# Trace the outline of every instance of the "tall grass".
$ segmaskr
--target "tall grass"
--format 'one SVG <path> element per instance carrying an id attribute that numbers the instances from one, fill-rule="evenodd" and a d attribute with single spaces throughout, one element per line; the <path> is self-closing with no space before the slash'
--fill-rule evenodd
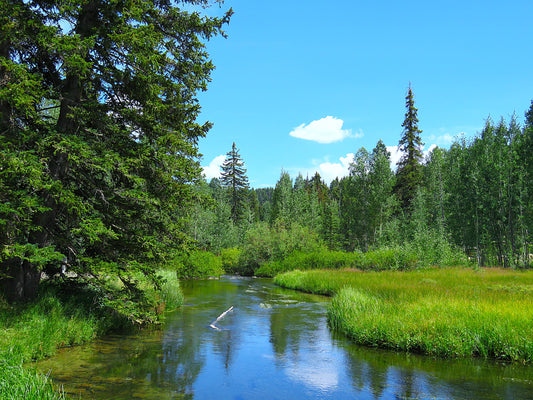
<path id="1" fill-rule="evenodd" d="M 44 285 L 37 301 L 31 303 L 12 306 L 0 300 L 0 399 L 64 399 L 63 394 L 55 388 L 48 378 L 23 367 L 23 363 L 48 356 L 54 354 L 58 348 L 79 344 L 93 339 L 98 335 L 107 331 L 112 323 L 110 318 L 94 303 L 95 298 L 93 294 L 80 291 L 77 297 L 66 299 L 56 287 L 48 287 Z"/>
<path id="2" fill-rule="evenodd" d="M 61 388 L 56 388 L 45 375 L 37 374 L 22 367 L 21 363 L 12 357 L 6 357 L 5 354 L 0 356 L 0 399 L 11 400 L 17 399 L 32 400 L 63 400 L 65 397 Z"/>
<path id="3" fill-rule="evenodd" d="M 182 305 L 184 300 L 183 293 L 180 288 L 179 283 L 178 277 L 176 272 L 171 270 L 161 270 L 158 274 L 164 279 L 164 283 L 161 287 L 161 298 L 165 304 L 166 310 L 172 310 L 177 308 Z"/>
<path id="4" fill-rule="evenodd" d="M 112 323 L 107 315 L 87 298 L 80 302 L 80 298 L 65 300 L 58 294 L 55 288 L 47 288 L 40 296 L 37 302 L 24 305 L 10 306 L 3 304 L 0 311 L 0 350 L 7 350 L 19 356 L 25 361 L 42 358 L 54 354 L 57 348 L 84 343 L 107 331 Z"/>
<path id="5" fill-rule="evenodd" d="M 64 399 L 63 395 L 47 378 L 22 365 L 33 360 L 41 359 L 55 353 L 58 348 L 85 343 L 109 331 L 132 326 L 118 313 L 106 306 L 99 293 L 83 286 L 60 287 L 50 283 L 42 283 L 38 300 L 32 303 L 13 305 L 8 305 L 0 296 L 0 399 Z M 167 310 L 176 308 L 183 303 L 183 297 L 175 271 L 158 271 L 164 280 L 159 293 L 146 288 L 147 296 L 156 296 L 159 304 L 164 304 Z"/>
<path id="6" fill-rule="evenodd" d="M 328 314 L 328 322 L 332 328 L 342 332 L 359 344 L 445 357 L 466 357 L 471 356 L 526 363 L 533 363 L 533 315 L 530 308 L 533 303 L 533 271 L 523 272 L 495 269 L 475 271 L 456 269 L 433 269 L 404 272 L 394 271 L 367 273 L 340 271 L 325 271 L 293 272 L 278 276 L 274 281 L 283 286 L 320 294 L 334 295 Z"/>

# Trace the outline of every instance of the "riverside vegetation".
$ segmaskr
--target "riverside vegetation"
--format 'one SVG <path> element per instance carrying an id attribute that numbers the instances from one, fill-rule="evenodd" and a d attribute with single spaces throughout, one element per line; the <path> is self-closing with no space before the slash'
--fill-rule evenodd
<path id="1" fill-rule="evenodd" d="M 355 342 L 366 346 L 379 347 L 443 357 L 479 357 L 523 363 L 533 363 L 533 338 L 531 334 L 533 294 L 533 271 L 517 271 L 498 269 L 430 268 L 406 272 L 398 271 L 366 272 L 344 271 L 291 271 L 277 276 L 274 281 L 281 286 L 324 295 L 334 296 L 328 312 L 328 321 L 331 327 L 347 335 Z"/>
<path id="2" fill-rule="evenodd" d="M 64 399 L 63 393 L 47 377 L 33 372 L 28 362 L 52 355 L 60 348 L 84 343 L 111 331 L 126 331 L 134 328 L 130 320 L 105 304 L 101 294 L 96 288 L 84 287 L 66 287 L 51 281 L 41 284 L 38 298 L 33 302 L 14 305 L 8 304 L 4 301 L 0 301 L 0 399 Z M 148 283 L 140 283 L 147 296 L 155 297 L 159 306 L 157 311 L 161 313 L 164 308 L 171 310 L 181 306 L 183 298 L 175 271 L 163 270 L 158 273 L 164 280 L 160 291 L 154 291 Z"/>

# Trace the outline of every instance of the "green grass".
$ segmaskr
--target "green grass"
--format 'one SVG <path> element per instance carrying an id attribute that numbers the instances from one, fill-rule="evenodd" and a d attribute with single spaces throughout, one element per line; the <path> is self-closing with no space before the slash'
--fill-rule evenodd
<path id="1" fill-rule="evenodd" d="M 6 357 L 6 353 L 0 356 L 0 399 L 5 400 L 21 399 L 30 400 L 59 400 L 66 399 L 61 389 L 54 386 L 50 381 L 47 376 L 42 375 L 26 369 L 22 367 L 21 362 L 14 357 Z"/>
<path id="2" fill-rule="evenodd" d="M 170 270 L 162 270 L 157 273 L 166 281 L 161 288 L 161 297 L 164 302 L 167 311 L 173 310 L 179 307 L 183 304 L 184 299 L 183 294 L 179 286 L 179 281 L 177 277 L 177 272 Z"/>
<path id="3" fill-rule="evenodd" d="M 110 322 L 98 308 L 90 300 L 95 298 L 86 292 L 79 293 L 78 297 L 65 300 L 56 287 L 44 287 L 36 302 L 12 306 L 0 301 L 0 399 L 64 399 L 61 391 L 54 387 L 47 377 L 36 373 L 24 367 L 23 363 L 53 355 L 59 348 L 83 343 L 93 339 L 98 335 L 109 329 Z"/>
<path id="4" fill-rule="evenodd" d="M 359 344 L 444 357 L 479 357 L 525 363 L 533 363 L 533 315 L 531 307 L 533 303 L 533 271 L 522 272 L 498 269 L 485 269 L 477 271 L 467 269 L 452 268 L 409 271 L 390 271 L 366 273 L 345 271 L 296 271 L 277 276 L 274 281 L 281 286 L 319 294 L 334 295 L 328 314 L 328 322 L 332 328 L 344 333 Z"/>
<path id="5" fill-rule="evenodd" d="M 52 355 L 60 348 L 85 343 L 112 330 L 123 329 L 129 325 L 124 317 L 105 306 L 99 294 L 86 287 L 78 286 L 66 288 L 44 283 L 41 287 L 39 296 L 36 301 L 27 304 L 9 305 L 0 296 L 0 399 L 64 399 L 62 392 L 45 376 L 38 374 L 27 368 L 25 363 Z M 158 271 L 165 281 L 159 293 L 146 289 L 147 295 L 156 296 L 162 309 L 172 310 L 183 304 L 183 297 L 175 271 Z"/>

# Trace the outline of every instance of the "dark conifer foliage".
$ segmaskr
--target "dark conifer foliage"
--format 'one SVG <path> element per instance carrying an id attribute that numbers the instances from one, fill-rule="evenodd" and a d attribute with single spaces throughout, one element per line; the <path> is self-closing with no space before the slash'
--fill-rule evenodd
<path id="1" fill-rule="evenodd" d="M 409 85 L 408 93 L 406 97 L 406 109 L 405 118 L 402 127 L 404 128 L 402 136 L 399 142 L 399 148 L 402 153 L 402 157 L 397 164 L 396 182 L 395 191 L 399 199 L 402 209 L 407 213 L 412 212 L 412 202 L 416 195 L 417 190 L 422 181 L 422 173 L 421 162 L 423 158 L 422 151 L 423 144 L 420 137 L 422 130 L 419 129 L 418 124 L 419 120 L 417 115 L 418 111 L 415 106 L 413 92 Z"/>
<path id="2" fill-rule="evenodd" d="M 247 204 L 249 186 L 244 163 L 239 154 L 239 151 L 236 147 L 235 141 L 233 143 L 231 151 L 227 153 L 226 158 L 222 166 L 221 182 L 228 191 L 231 209 L 231 217 L 234 223 L 238 223 L 243 218 Z"/>
<path id="3" fill-rule="evenodd" d="M 134 298 L 140 295 L 135 286 L 133 274 L 144 273 L 157 283 L 153 267 L 171 251 L 189 247 L 183 228 L 188 210 L 196 197 L 191 184 L 201 179 L 197 142 L 210 129 L 210 123 L 195 122 L 200 110 L 196 95 L 207 88 L 213 66 L 203 43 L 214 35 L 223 34 L 221 28 L 229 19 L 231 11 L 222 18 L 208 18 L 180 9 L 185 4 L 208 5 L 209 0 L 186 0 L 177 4 L 169 1 L 34 1 L 8 0 L 0 2 L 0 171 L 0 281 L 12 299 L 22 299 L 35 295 L 42 270 L 57 271 L 62 266 L 94 285 L 104 286 L 103 276 L 118 276 L 125 289 L 114 295 Z M 130 303 L 108 296 L 117 305 Z"/>

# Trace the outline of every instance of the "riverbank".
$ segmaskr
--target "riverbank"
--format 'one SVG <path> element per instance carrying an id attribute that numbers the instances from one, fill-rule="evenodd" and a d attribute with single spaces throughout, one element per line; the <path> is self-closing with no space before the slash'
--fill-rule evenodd
<path id="1" fill-rule="evenodd" d="M 33 360 L 38 360 L 54 354 L 59 348 L 77 345 L 88 342 L 111 331 L 131 329 L 131 325 L 111 309 L 104 306 L 98 293 L 86 287 L 65 293 L 60 286 L 43 283 L 38 298 L 33 302 L 24 304 L 10 305 L 0 298 L 0 399 L 64 399 L 62 392 L 51 383 L 46 377 L 36 373 L 30 368 L 26 368 L 23 364 Z M 183 298 L 175 272 L 164 271 L 160 273 L 167 281 L 158 294 L 169 310 L 182 304 Z"/>
<path id="2" fill-rule="evenodd" d="M 486 269 L 476 270 L 455 268 L 407 271 L 362 272 L 352 271 L 295 271 L 279 275 L 274 279 L 278 285 L 307 292 L 334 296 L 328 312 L 328 322 L 332 328 L 350 337 L 354 342 L 363 345 L 449 358 L 454 357 L 479 357 L 524 363 L 533 363 L 533 347 L 531 307 L 533 303 L 533 271 L 518 271 L 498 269 Z"/>

